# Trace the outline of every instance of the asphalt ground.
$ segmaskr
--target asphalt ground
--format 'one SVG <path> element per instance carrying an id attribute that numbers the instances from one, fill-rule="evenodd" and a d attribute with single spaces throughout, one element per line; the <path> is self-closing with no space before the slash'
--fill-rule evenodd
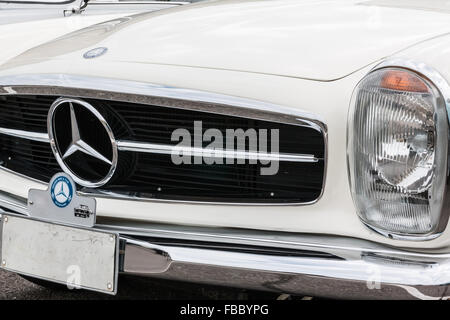
<path id="1" fill-rule="evenodd" d="M 0 270 L 0 300 L 89 300 L 93 299 L 98 300 L 118 299 L 123 300 L 138 299 L 161 300 L 272 300 L 277 299 L 278 295 L 273 293 L 254 291 L 249 291 L 233 288 L 199 285 L 172 281 L 130 276 L 124 276 L 119 278 L 119 287 L 118 294 L 114 296 L 82 290 L 69 290 L 65 288 L 50 289 L 34 284 L 18 275 L 4 270 Z"/>

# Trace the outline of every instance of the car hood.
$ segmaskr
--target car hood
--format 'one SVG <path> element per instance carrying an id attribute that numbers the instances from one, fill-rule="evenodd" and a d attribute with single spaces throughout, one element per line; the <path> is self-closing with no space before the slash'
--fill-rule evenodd
<path id="1" fill-rule="evenodd" d="M 171 65 L 240 71 L 326 81 L 338 79 L 383 58 L 420 42 L 450 32 L 450 21 L 448 13 L 402 6 L 390 7 L 378 1 L 313 1 L 287 0 L 273 1 L 233 0 L 229 1 L 211 1 L 122 18 L 92 26 L 65 36 L 32 49 L 12 60 L 5 68 L 37 60 L 64 59 L 72 61 L 74 66 L 83 58 L 83 52 L 98 47 L 107 47 L 107 53 L 97 59 L 110 62 L 118 62 Z"/>

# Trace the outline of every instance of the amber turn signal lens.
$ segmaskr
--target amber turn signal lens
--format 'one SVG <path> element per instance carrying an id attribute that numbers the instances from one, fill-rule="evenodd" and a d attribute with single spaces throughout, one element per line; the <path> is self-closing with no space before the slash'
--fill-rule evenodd
<path id="1" fill-rule="evenodd" d="M 381 81 L 381 87 L 387 89 L 410 92 L 426 93 L 430 91 L 427 86 L 421 79 L 414 75 L 409 72 L 400 70 L 388 70 L 384 75 Z"/>

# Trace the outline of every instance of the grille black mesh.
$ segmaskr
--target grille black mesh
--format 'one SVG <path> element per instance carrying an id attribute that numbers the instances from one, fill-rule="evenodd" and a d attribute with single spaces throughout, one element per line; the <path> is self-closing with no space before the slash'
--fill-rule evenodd
<path id="1" fill-rule="evenodd" d="M 238 202 L 309 202 L 318 198 L 321 192 L 324 172 L 324 161 L 309 163 L 280 162 L 279 174 L 269 176 L 260 175 L 261 164 L 246 164 L 209 165 L 203 164 L 177 165 L 173 164 L 169 155 L 150 154 L 126 152 L 120 151 L 119 156 L 119 166 L 114 177 L 102 190 L 134 195 L 140 197 L 183 200 Z M 93 105 L 105 118 L 113 130 L 116 139 L 155 143 L 172 144 L 171 137 L 173 130 L 183 127 L 193 133 L 194 121 L 202 121 L 203 129 L 216 128 L 223 132 L 227 129 L 280 129 L 280 153 L 289 153 L 313 154 L 323 160 L 325 148 L 323 134 L 310 128 L 194 111 L 139 104 L 84 99 Z M 52 175 L 61 170 L 56 161 L 48 144 L 25 140 L 0 134 L 0 164 L 9 169 L 43 181 L 49 181 Z M 49 107 L 58 97 L 46 96 L 10 96 L 0 96 L 0 127 L 45 133 L 47 129 L 47 115 Z"/>

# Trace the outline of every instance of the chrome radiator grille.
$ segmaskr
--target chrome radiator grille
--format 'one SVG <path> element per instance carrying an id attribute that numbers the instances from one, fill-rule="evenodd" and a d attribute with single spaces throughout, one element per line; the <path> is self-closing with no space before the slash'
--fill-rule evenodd
<path id="1" fill-rule="evenodd" d="M 130 196 L 134 198 L 189 201 L 235 203 L 270 203 L 274 204 L 293 203 L 310 203 L 316 201 L 322 194 L 325 170 L 325 133 L 317 127 L 259 120 L 256 116 L 246 117 L 181 108 L 176 104 L 181 102 L 173 101 L 173 108 L 170 99 L 164 103 L 159 104 L 156 98 L 153 104 L 128 101 L 101 99 L 86 91 L 85 96 L 76 95 L 97 109 L 112 129 L 118 145 L 118 164 L 113 176 L 106 184 L 98 188 L 83 188 L 84 192 L 107 196 Z M 48 182 L 53 174 L 62 171 L 46 138 L 47 134 L 47 118 L 51 104 L 63 95 L 27 95 L 0 95 L 0 166 L 32 178 Z M 247 161 L 243 164 L 187 164 L 175 165 L 171 160 L 171 155 L 162 149 L 173 146 L 177 143 L 170 140 L 173 130 L 182 128 L 194 133 L 194 121 L 202 121 L 203 130 L 214 128 L 224 133 L 226 129 L 278 129 L 280 158 L 278 174 L 272 175 L 260 175 L 261 163 L 251 164 Z M 80 124 L 89 121 L 78 114 Z M 149 145 L 154 148 L 142 150 Z M 202 148 L 206 147 L 209 143 L 203 143 Z M 247 149 L 242 151 L 251 152 Z"/>

